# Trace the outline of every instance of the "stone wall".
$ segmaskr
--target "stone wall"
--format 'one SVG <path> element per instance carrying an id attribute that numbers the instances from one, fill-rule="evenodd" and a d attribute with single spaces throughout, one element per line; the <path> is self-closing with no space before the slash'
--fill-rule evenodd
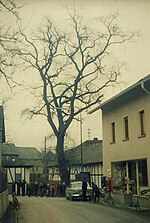
<path id="1" fill-rule="evenodd" d="M 145 196 L 147 195 L 143 196 L 138 196 L 134 195 L 136 196 L 133 195 L 132 200 L 132 206 L 134 207 L 138 206 L 136 207 L 139 207 L 139 209 L 146 209 L 150 210 L 150 196 L 149 195 Z"/>
<path id="2" fill-rule="evenodd" d="M 1 193 L 0 194 L 0 220 L 3 216 L 3 215 L 7 209 L 7 208 L 9 204 L 8 195 L 8 191 L 7 190 Z"/>
<path id="3" fill-rule="evenodd" d="M 146 209 L 150 210 L 150 196 L 141 196 L 140 194 L 140 196 L 129 194 L 124 194 L 114 193 L 114 196 L 115 204 L 118 205 L 129 207 L 134 207 L 138 209 Z"/>
<path id="4" fill-rule="evenodd" d="M 118 205 L 131 207 L 132 205 L 132 195 L 128 194 L 129 195 L 125 194 L 114 193 L 114 199 L 116 206 L 118 203 Z"/>

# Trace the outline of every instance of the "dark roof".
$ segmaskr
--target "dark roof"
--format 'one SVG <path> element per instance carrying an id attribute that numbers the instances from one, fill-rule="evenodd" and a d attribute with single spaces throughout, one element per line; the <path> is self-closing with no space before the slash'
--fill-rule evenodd
<path id="1" fill-rule="evenodd" d="M 130 100 L 131 101 L 138 97 L 138 98 L 148 93 L 149 92 L 150 94 L 150 75 L 147 76 L 136 83 L 123 91 L 101 105 L 102 110 L 108 110 L 113 109 L 113 108 L 123 104 Z M 144 84 L 143 86 L 141 85 Z"/>
<path id="2" fill-rule="evenodd" d="M 88 140 L 82 143 L 82 148 L 83 164 L 91 164 L 98 163 L 102 162 L 102 140 L 95 139 L 93 140 Z M 77 147 L 70 149 L 66 150 L 65 152 L 66 160 L 68 161 L 68 165 L 73 164 L 80 165 L 81 163 L 81 145 L 78 145 Z M 47 155 L 52 157 L 49 157 L 47 165 L 50 166 L 56 166 L 58 165 L 57 160 L 57 156 L 54 154 L 49 153 L 49 155 Z"/>
<path id="3" fill-rule="evenodd" d="M 103 110 L 109 111 L 118 106 L 122 105 L 128 101 L 135 100 L 135 98 L 140 97 L 146 94 L 148 95 L 149 94 L 150 96 L 150 74 L 145 77 L 141 79 L 137 82 L 131 86 L 121 92 L 108 100 L 95 108 L 88 113 L 90 114 L 96 111 L 101 108 Z"/>
<path id="4" fill-rule="evenodd" d="M 82 150 L 83 164 L 89 164 L 102 162 L 102 140 L 98 140 L 93 139 L 95 140 L 89 140 L 85 141 L 82 145 Z M 73 149 L 70 149 L 65 152 L 67 160 L 68 159 L 70 163 L 71 164 L 81 164 L 81 145 L 78 146 Z"/>
<path id="5" fill-rule="evenodd" d="M 1 144 L 0 146 L 2 149 L 2 154 L 5 155 L 17 155 L 19 159 L 36 159 L 34 160 L 38 159 L 42 159 L 42 155 L 41 152 L 36 149 L 37 148 L 31 147 L 17 147 L 13 144 Z"/>
<path id="6" fill-rule="evenodd" d="M 47 164 L 54 162 L 52 163 L 56 162 L 57 158 L 56 154 L 52 153 L 54 152 L 48 151 L 46 155 L 46 163 L 49 163 Z"/>

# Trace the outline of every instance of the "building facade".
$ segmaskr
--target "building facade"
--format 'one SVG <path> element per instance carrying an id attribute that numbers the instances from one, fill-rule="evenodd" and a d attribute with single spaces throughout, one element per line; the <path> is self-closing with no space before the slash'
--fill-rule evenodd
<path id="1" fill-rule="evenodd" d="M 103 173 L 108 177 L 112 178 L 113 187 L 115 191 L 121 192 L 129 194 L 130 193 L 139 195 L 142 190 L 150 188 L 150 74 L 130 87 L 114 97 L 102 104 L 100 107 L 102 110 L 103 136 Z"/>
<path id="2" fill-rule="evenodd" d="M 9 203 L 8 198 L 7 181 L 7 174 L 5 169 L 3 168 L 2 167 L 2 150 L 1 146 L 4 142 L 5 144 L 5 132 L 4 117 L 4 113 L 3 108 L 4 107 L 0 106 L 0 219 L 2 218 L 7 208 Z"/>
<path id="3" fill-rule="evenodd" d="M 88 140 L 84 142 L 83 143 L 81 148 L 81 145 L 80 145 L 72 149 L 66 151 L 66 157 L 68 158 L 70 165 L 70 178 L 71 180 L 75 180 L 76 178 L 76 174 L 78 174 L 82 172 L 89 173 L 90 175 L 90 179 L 100 187 L 101 187 L 101 179 L 103 170 L 102 153 L 102 140 L 97 140 L 99 139 L 95 138 L 92 140 Z M 81 158 L 81 150 L 82 148 L 82 161 Z"/>
<path id="4" fill-rule="evenodd" d="M 13 192 L 12 191 L 12 183 L 25 180 L 27 182 L 25 183 L 34 182 L 38 182 L 42 181 L 43 175 L 43 157 L 41 153 L 36 148 L 24 147 L 17 147 L 13 144 L 7 144 L 7 143 L 1 145 L 2 153 L 2 166 L 7 170 L 8 186 L 9 193 Z"/>

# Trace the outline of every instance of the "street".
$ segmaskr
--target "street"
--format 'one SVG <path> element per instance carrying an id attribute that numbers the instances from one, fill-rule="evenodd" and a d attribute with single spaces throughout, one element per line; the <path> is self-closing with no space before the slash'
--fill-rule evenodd
<path id="1" fill-rule="evenodd" d="M 63 198 L 58 198 L 36 197 L 18 197 L 19 201 L 21 205 L 21 209 L 18 212 L 18 223 L 93 223 L 91 222 L 98 223 L 143 223 L 150 222 L 135 213 L 100 204 L 95 204 L 87 202 L 77 201 L 70 201 Z"/>

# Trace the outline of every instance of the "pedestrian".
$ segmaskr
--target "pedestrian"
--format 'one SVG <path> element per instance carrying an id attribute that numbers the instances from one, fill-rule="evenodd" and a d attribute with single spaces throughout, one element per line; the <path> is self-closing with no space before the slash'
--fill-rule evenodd
<path id="1" fill-rule="evenodd" d="M 86 201 L 87 199 L 86 195 L 87 189 L 87 183 L 85 178 L 83 178 L 82 185 L 82 189 L 83 201 Z"/>
<path id="2" fill-rule="evenodd" d="M 18 180 L 17 183 L 17 196 L 20 196 L 20 192 L 21 184 L 21 180 Z"/>
<path id="3" fill-rule="evenodd" d="M 16 195 L 16 182 L 14 180 L 12 183 L 12 195 Z"/>
<path id="4" fill-rule="evenodd" d="M 47 186 L 46 182 L 43 183 L 42 192 L 42 198 L 44 195 L 47 196 Z"/>
<path id="5" fill-rule="evenodd" d="M 27 194 L 29 198 L 31 195 L 31 189 L 32 185 L 30 181 L 28 184 L 27 182 Z"/>
<path id="6" fill-rule="evenodd" d="M 56 188 L 56 197 L 60 197 L 60 185 L 61 184 L 57 183 Z"/>
<path id="7" fill-rule="evenodd" d="M 47 187 L 47 197 L 50 197 L 51 196 L 51 192 L 50 185 L 48 182 Z"/>
<path id="8" fill-rule="evenodd" d="M 66 187 L 65 182 L 62 182 L 60 185 L 60 197 L 65 197 L 65 195 Z"/>
<path id="9" fill-rule="evenodd" d="M 42 196 L 43 185 L 42 181 L 39 186 L 39 193 L 42 198 Z"/>
<path id="10" fill-rule="evenodd" d="M 38 182 L 35 182 L 34 189 L 34 194 L 37 198 L 38 194 Z"/>
<path id="11" fill-rule="evenodd" d="M 66 186 L 65 182 L 63 182 L 62 187 L 62 197 L 65 197 L 66 195 Z"/>
<path id="12" fill-rule="evenodd" d="M 55 185 L 53 183 L 51 186 L 51 197 L 54 197 L 55 195 Z"/>
<path id="13" fill-rule="evenodd" d="M 22 196 L 25 196 L 25 191 L 26 181 L 24 179 L 21 183 L 22 192 Z"/>
<path id="14" fill-rule="evenodd" d="M 93 182 L 92 181 L 92 186 L 94 197 L 94 203 L 96 203 L 96 200 L 99 204 L 100 195 L 100 191 L 97 185 Z"/>

